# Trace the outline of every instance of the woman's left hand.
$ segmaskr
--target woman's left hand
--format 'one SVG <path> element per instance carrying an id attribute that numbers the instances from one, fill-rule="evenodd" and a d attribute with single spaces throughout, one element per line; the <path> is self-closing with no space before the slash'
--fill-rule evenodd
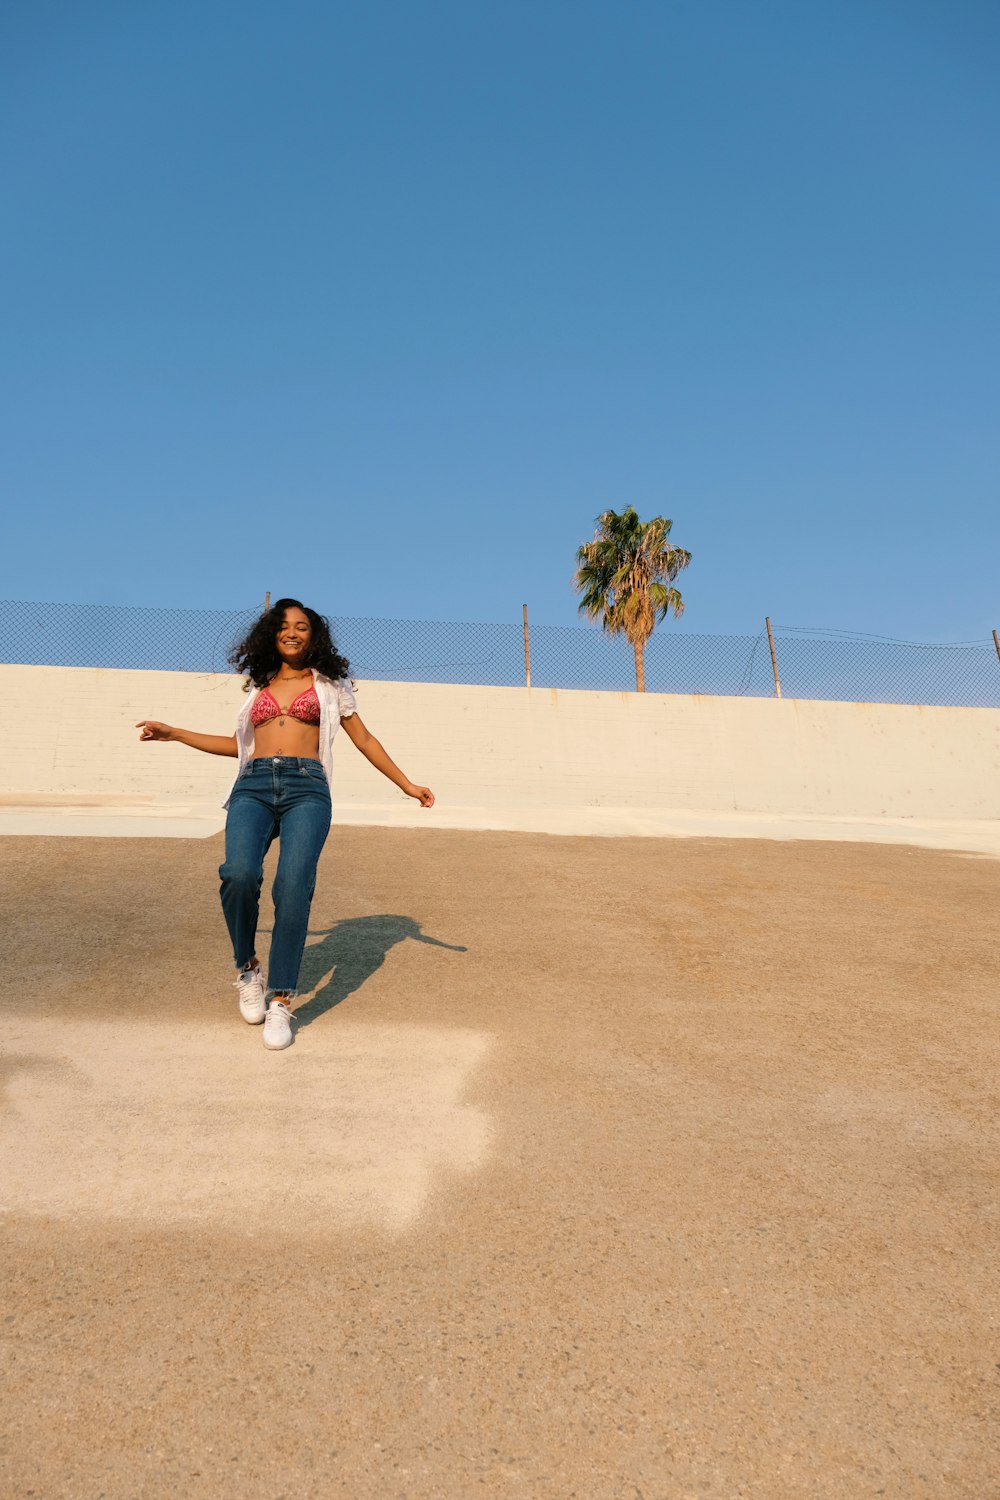
<path id="1" fill-rule="evenodd" d="M 429 788 L 415 785 L 411 783 L 406 789 L 408 795 L 420 801 L 421 805 L 425 808 L 432 808 L 435 802 L 434 795 Z"/>

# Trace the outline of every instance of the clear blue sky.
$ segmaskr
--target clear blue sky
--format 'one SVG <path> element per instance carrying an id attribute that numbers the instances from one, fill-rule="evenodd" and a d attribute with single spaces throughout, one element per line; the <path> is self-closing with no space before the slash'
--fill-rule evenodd
<path id="1" fill-rule="evenodd" d="M 472 0 L 215 0 L 37 0 L 4 7 L 0 21 L 0 297 L 0 484 L 5 508 L 2 594 L 29 600 L 227 607 L 290 592 L 334 614 L 496 620 L 575 624 L 574 553 L 606 506 L 666 514 L 695 561 L 683 580 L 686 631 L 757 631 L 762 618 L 932 640 L 971 640 L 1000 624 L 1000 357 L 1000 7 L 992 0 L 511 0 L 491 5 Z"/>

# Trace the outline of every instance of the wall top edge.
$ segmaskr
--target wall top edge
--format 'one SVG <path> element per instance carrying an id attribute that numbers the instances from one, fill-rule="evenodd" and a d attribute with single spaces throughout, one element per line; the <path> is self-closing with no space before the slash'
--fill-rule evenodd
<path id="1" fill-rule="evenodd" d="M 356 677 L 357 689 L 419 690 L 422 694 L 446 698 L 457 693 L 479 697 L 491 695 L 510 701 L 542 702 L 611 700 L 640 709 L 642 705 L 679 703 L 750 703 L 769 706 L 768 712 L 789 714 L 817 707 L 821 709 L 834 705 L 872 713 L 894 710 L 916 715 L 950 716 L 957 713 L 1000 718 L 1000 708 L 976 706 L 904 704 L 878 700 L 864 700 L 759 696 L 746 694 L 637 693 L 633 690 L 560 688 L 405 681 Z M 79 666 L 41 666 L 17 663 L 0 663 L 0 671 L 12 674 L 43 674 L 111 681 L 152 678 L 227 687 L 241 693 L 242 678 L 233 672 L 204 673 L 152 668 L 114 668 Z"/>

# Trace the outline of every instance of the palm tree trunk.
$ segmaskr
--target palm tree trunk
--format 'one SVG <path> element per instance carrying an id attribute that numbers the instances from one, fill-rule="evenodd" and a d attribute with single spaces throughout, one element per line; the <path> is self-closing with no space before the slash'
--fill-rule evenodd
<path id="1" fill-rule="evenodd" d="M 633 643 L 635 659 L 636 692 L 645 692 L 644 662 L 644 647 L 642 643 L 638 642 Z"/>

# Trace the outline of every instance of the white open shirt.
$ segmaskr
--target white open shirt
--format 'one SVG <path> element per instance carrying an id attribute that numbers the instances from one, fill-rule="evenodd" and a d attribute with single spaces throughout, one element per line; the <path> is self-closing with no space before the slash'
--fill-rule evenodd
<path id="1" fill-rule="evenodd" d="M 333 742 L 340 725 L 341 718 L 355 714 L 357 705 L 350 681 L 346 679 L 331 680 L 312 668 L 314 686 L 320 706 L 319 755 L 328 783 L 332 786 L 332 754 Z M 250 721 L 250 715 L 254 701 L 261 690 L 256 689 L 247 696 L 238 718 L 236 732 L 239 761 L 237 775 L 223 806 L 228 808 L 233 788 L 252 756 L 254 740 L 254 728 Z"/>

